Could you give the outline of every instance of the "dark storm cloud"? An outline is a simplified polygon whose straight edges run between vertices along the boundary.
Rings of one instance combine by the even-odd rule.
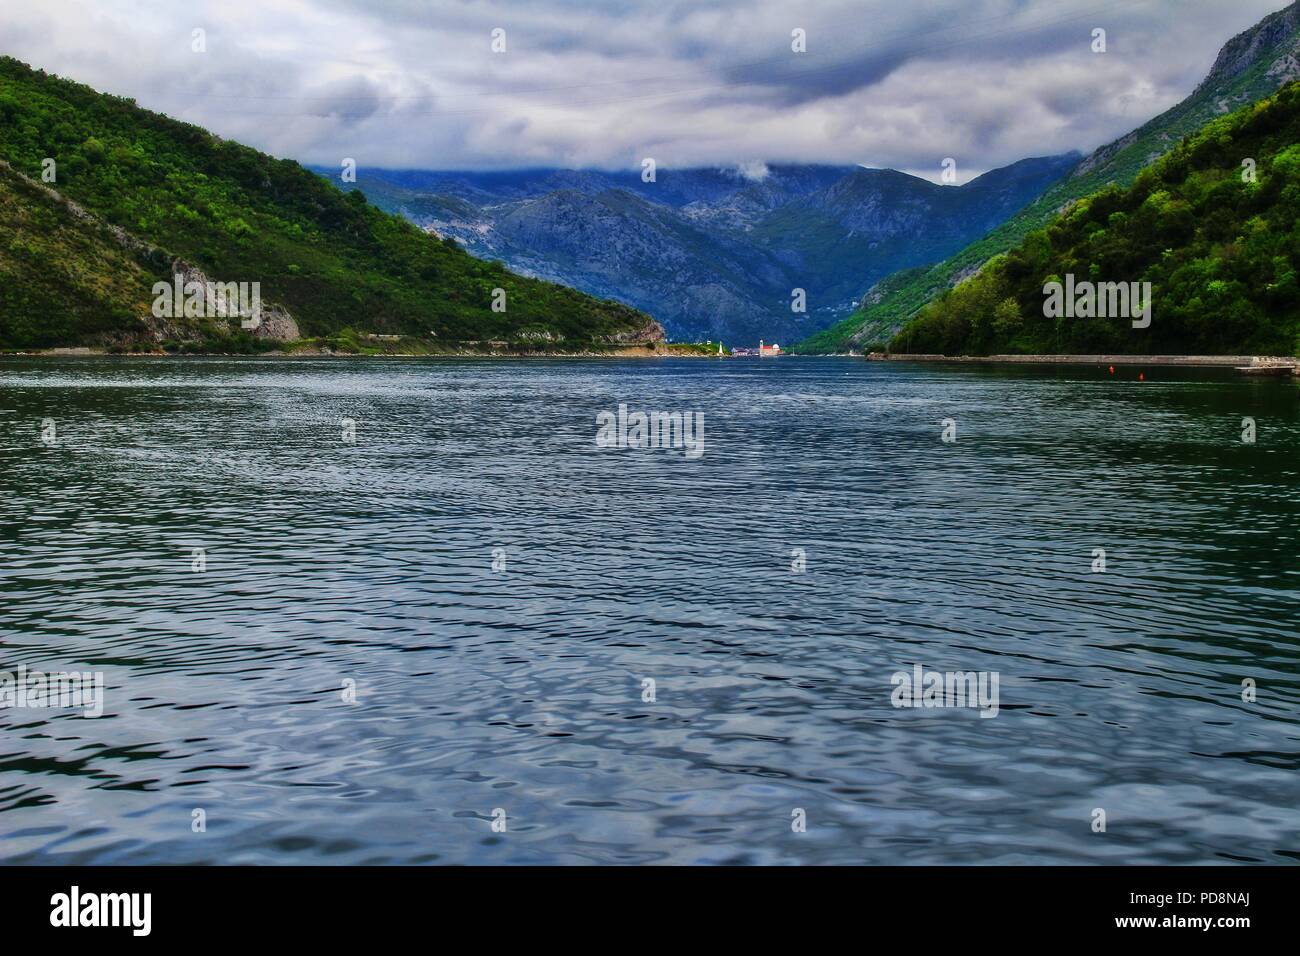
[[[861,163],[936,175],[943,157],[957,157],[964,177],[1027,156],[1090,148],[1121,135],[1191,92],[1226,39],[1286,4],[1281,0],[1122,0],[933,0],[920,4],[892,0],[767,0],[574,2],[570,0],[203,0],[182,5],[158,0],[50,0],[2,14],[4,52],[277,154],[330,165],[349,155],[363,165],[484,168],[547,165],[637,167],[646,155],[667,166],[753,161]],[[1107,53],[1091,52],[1092,29],[1107,30]],[[206,30],[207,52],[192,51],[192,30]],[[795,29],[806,35],[806,53],[790,49]],[[495,29],[504,31],[506,52],[492,52]]]
[[[382,91],[365,77],[356,76],[350,78],[318,85],[305,90],[302,101],[308,114],[319,117],[334,117],[353,122],[368,119],[380,111],[384,104]]]

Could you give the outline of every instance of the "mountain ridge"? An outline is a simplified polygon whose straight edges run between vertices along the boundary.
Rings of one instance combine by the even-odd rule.
[[[515,270],[623,302],[654,315],[675,338],[787,341],[827,324],[850,308],[873,279],[959,247],[1025,203],[1078,162],[1078,154],[1032,158],[986,173],[961,186],[941,185],[906,173],[855,166],[760,164],[761,175],[746,175],[735,168],[658,169],[654,183],[642,182],[639,170],[611,172],[597,170],[455,171],[358,169],[356,182],[342,187],[362,190],[369,200],[482,257],[499,259]],[[807,312],[792,309],[796,289],[803,289]],[[314,167],[322,175],[337,179],[337,171]]]

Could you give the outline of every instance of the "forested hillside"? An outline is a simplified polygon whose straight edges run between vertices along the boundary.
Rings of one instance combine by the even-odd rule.
[[[1300,114],[1300,83],[1291,83],[1274,96],[1211,123],[1141,174],[1130,188],[1111,187],[1075,204],[1068,212],[926,308],[892,343],[893,350],[944,354],[1071,353],[1295,354],[1300,351]],[[1133,328],[1129,316],[1048,318],[1044,315],[1045,283],[1064,282],[1068,274],[1081,283],[1150,282],[1153,304],[1149,328]]]
[[[487,340],[601,343],[659,338],[661,329],[643,313],[550,283],[518,277],[499,263],[476,260],[451,241],[440,241],[401,218],[370,206],[361,192],[346,194],[295,162],[276,158],[75,83],[43,73],[7,56],[0,59],[0,158],[13,168],[0,171],[0,213],[6,232],[0,243],[0,348],[155,341],[179,330],[159,327],[149,311],[151,283],[169,278],[177,259],[217,281],[261,282],[262,299],[289,312],[304,336],[331,335],[345,329],[415,336],[444,343]],[[494,289],[504,289],[504,310],[493,311]],[[206,339],[211,327],[179,331]],[[55,173],[45,190],[39,182],[46,168]]]
[[[795,346],[795,350],[813,353],[869,348],[887,342],[927,303],[978,270],[993,257],[1018,245],[1030,232],[1044,227],[1071,203],[1111,185],[1128,186],[1139,173],[1185,137],[1216,118],[1271,94],[1287,81],[1300,77],[1300,6],[1298,2],[1272,14],[1224,44],[1206,78],[1188,98],[1123,137],[1094,151],[1066,176],[1015,215],[963,249],[928,268],[914,270],[906,276],[892,276],[875,286],[851,316]]]

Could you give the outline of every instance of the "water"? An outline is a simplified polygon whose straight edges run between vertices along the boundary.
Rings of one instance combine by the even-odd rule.
[[[1300,391],[1293,382],[1238,380],[1229,372],[1104,370],[936,368],[845,360],[565,361],[0,359],[0,669],[102,670],[107,685],[103,717],[53,709],[0,709],[0,860],[43,863],[1294,863],[1299,857]],[[595,447],[595,414],[629,407],[704,412],[705,455]],[[1000,710],[893,708],[891,676],[914,667],[998,673]],[[1257,419],[1259,442],[1241,443],[1241,418]],[[55,420],[57,445],[40,444],[43,418]],[[940,441],[943,418],[957,421],[957,443]],[[356,420],[356,444],[342,442],[341,418]],[[1093,549],[1106,548],[1107,573],[1092,573]],[[1257,682],[1257,701],[1242,701],[1243,678]],[[805,549],[806,572],[792,571],[793,549]],[[1093,832],[1094,809],[1106,810],[1106,833]]]

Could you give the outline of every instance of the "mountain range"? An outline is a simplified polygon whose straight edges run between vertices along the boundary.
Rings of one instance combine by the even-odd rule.
[[[640,169],[619,171],[541,169],[495,172],[360,169],[355,183],[340,183],[339,172],[276,158],[6,57],[0,61],[0,349],[84,345],[137,349],[169,344],[197,350],[257,350],[306,341],[353,349],[365,341],[400,339],[427,349],[603,350],[675,339],[750,344],[759,337],[811,353],[858,350],[900,341],[899,330],[923,320],[925,337],[966,347],[1051,348],[1052,338],[1033,328],[1012,335],[1012,310],[1032,318],[1024,286],[1037,268],[1112,261],[1115,247],[1159,282],[1188,282],[1194,297],[1224,294],[1268,326],[1232,341],[1283,347],[1293,330],[1271,311],[1289,301],[1290,261],[1281,249],[1257,270],[1267,288],[1216,277],[1202,262],[1177,275],[1139,257],[1123,228],[1086,219],[1090,200],[1139,185],[1139,191],[1106,199],[1149,241],[1171,235],[1215,262],[1236,255],[1252,222],[1223,241],[1134,215],[1149,200],[1180,223],[1185,209],[1216,214],[1215,229],[1229,227],[1218,199],[1173,177],[1154,200],[1141,179],[1215,121],[1266,99],[1300,74],[1300,0],[1225,43],[1206,79],[1180,104],[1093,153],[1026,159],[955,187],[896,172],[855,166],[742,164],[728,169],[661,169],[647,182]],[[270,322],[248,334],[228,314],[158,317],[153,289],[179,275],[209,295],[219,283],[255,281]],[[974,287],[988,300],[969,297],[973,316],[988,313],[1003,331],[966,335],[947,295],[1010,250],[1014,268]],[[1080,222],[1113,242],[1101,251],[1070,231]],[[1288,184],[1290,156],[1269,141],[1279,161],[1272,182]],[[1260,206],[1259,221],[1288,222],[1283,210]],[[1069,235],[1070,247],[1043,247]]]
[[[959,187],[942,185],[896,171],[849,166],[747,164],[730,169],[658,169],[653,182],[644,182],[640,170],[617,171],[543,169],[503,172],[358,169],[356,183],[341,183],[340,171],[315,168],[345,188],[359,189],[377,206],[403,215],[431,233],[454,240],[476,256],[499,260],[518,273],[561,283],[641,309],[659,321],[673,339],[741,342],[798,340],[849,312],[865,289],[891,273],[945,256],[997,225],[1077,164],[1078,154],[1025,160],[984,174]]]

